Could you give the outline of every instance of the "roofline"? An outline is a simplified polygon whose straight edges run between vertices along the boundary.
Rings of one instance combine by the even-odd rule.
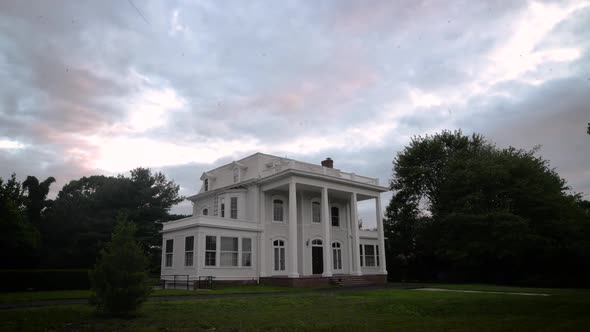
[[[391,190],[387,187],[365,183],[344,179],[333,177],[327,175],[310,172],[299,170],[289,169],[285,170],[267,177],[261,178],[259,180],[260,183],[264,183],[286,175],[289,173],[311,177],[319,178],[324,180],[328,180],[367,189],[375,190],[381,192],[386,192]]]
[[[236,183],[204,192],[201,192],[185,198],[188,200],[192,200],[191,201],[198,196],[198,198],[206,197],[216,193],[230,189],[234,187],[245,185],[249,185],[259,180],[259,178],[255,178],[251,179]]]
[[[262,178],[254,178],[241,182],[208,191],[195,194],[185,199],[193,201],[194,199],[207,197],[232,188],[233,187],[245,185],[250,185],[256,183],[265,183],[284,176],[290,173],[324,180],[328,180],[345,184],[381,192],[386,192],[391,190],[387,187],[365,183],[332,177],[327,175],[304,171],[291,169],[287,169],[281,172]]]

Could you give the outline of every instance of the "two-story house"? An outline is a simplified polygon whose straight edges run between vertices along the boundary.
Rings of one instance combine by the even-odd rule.
[[[202,185],[199,193],[187,198],[193,203],[193,213],[191,217],[165,223],[162,230],[163,241],[161,278],[169,288],[173,279],[178,283],[188,279],[191,284],[200,277],[213,276],[216,283],[256,283],[299,286],[335,283],[382,283],[386,281],[386,263],[380,194],[389,189],[379,185],[378,179],[344,172],[334,168],[330,157],[317,165],[260,153],[250,156],[203,173],[201,177]],[[360,230],[357,201],[374,200],[377,231]]]

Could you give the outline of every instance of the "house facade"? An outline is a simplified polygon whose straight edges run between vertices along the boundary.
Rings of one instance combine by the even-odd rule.
[[[200,278],[214,277],[215,283],[257,283],[298,286],[337,283],[384,283],[387,275],[380,194],[389,189],[379,185],[378,179],[344,172],[333,167],[333,161],[329,158],[317,165],[259,153],[202,173],[200,193],[187,198],[193,203],[193,216],[164,223],[162,233],[163,240],[161,278],[167,286],[188,281],[191,286]],[[377,229],[372,231],[359,229],[358,201],[374,200]]]

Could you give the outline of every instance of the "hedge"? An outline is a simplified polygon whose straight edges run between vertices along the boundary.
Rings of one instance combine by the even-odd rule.
[[[12,269],[10,270],[0,270],[0,291],[5,291],[48,290],[82,290],[90,288],[88,269],[24,269],[18,270]]]

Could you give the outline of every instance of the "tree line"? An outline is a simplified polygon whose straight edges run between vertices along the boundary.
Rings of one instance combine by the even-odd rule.
[[[95,264],[100,251],[111,238],[117,216],[122,213],[137,226],[136,237],[149,260],[149,267],[152,272],[158,272],[160,265],[161,237],[159,233],[162,222],[185,217],[169,213],[170,208],[184,199],[179,194],[179,186],[159,172],[154,172],[146,168],[136,168],[130,172],[130,176],[111,176],[95,175],[70,181],[59,192],[55,200],[47,199],[50,187],[56,180],[52,177],[40,182],[35,176],[29,176],[21,184],[14,174],[7,180],[0,178],[0,233],[2,237],[0,244],[0,268],[90,268]]]
[[[590,202],[583,200],[581,194],[571,193],[564,179],[538,153],[538,148],[523,150],[512,148],[501,149],[478,134],[468,136],[459,131],[444,131],[438,134],[414,137],[406,148],[397,155],[393,162],[393,177],[389,184],[394,194],[387,208],[384,223],[388,267],[390,280],[478,282],[551,286],[586,286],[590,276]]]

